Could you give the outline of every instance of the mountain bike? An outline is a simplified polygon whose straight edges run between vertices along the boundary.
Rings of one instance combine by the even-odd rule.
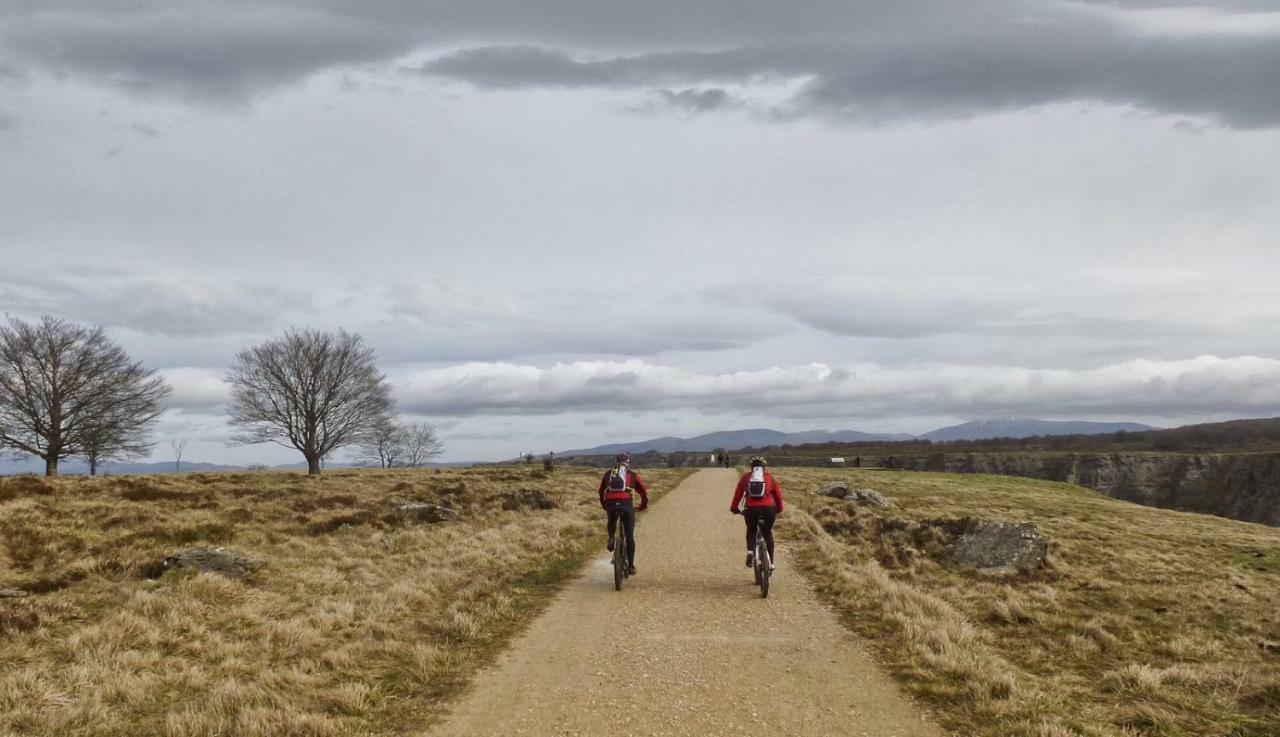
[[[760,587],[762,598],[768,598],[769,584],[772,571],[772,562],[768,552],[768,547],[764,537],[763,524],[759,524],[756,529],[754,560],[753,564],[755,583]]]
[[[624,580],[629,576],[627,552],[628,546],[628,538],[625,525],[620,518],[617,524],[617,535],[612,556],[612,562],[614,573],[614,583],[616,591],[620,591]]]

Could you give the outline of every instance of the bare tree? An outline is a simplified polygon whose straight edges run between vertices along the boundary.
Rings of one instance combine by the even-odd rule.
[[[181,460],[188,442],[184,437],[183,439],[170,440],[170,444],[175,456],[175,472],[180,472],[181,466]]]
[[[361,439],[357,447],[356,458],[359,462],[383,468],[390,468],[396,465],[403,457],[406,449],[404,429],[386,417],[380,422]]]
[[[375,354],[358,335],[341,331],[336,333],[291,329],[283,336],[240,352],[227,377],[232,389],[230,422],[243,430],[234,441],[246,444],[271,442],[303,452],[311,475],[319,475],[323,459],[337,449],[361,441],[390,414],[392,403],[386,378],[377,368]]]
[[[428,423],[413,423],[402,426],[405,464],[412,467],[418,467],[423,465],[431,458],[440,455],[443,451],[443,442],[439,437],[434,426]]]
[[[43,458],[48,476],[56,476],[60,460],[92,451],[99,461],[110,456],[145,453],[152,445],[146,440],[148,429],[162,411],[161,402],[172,392],[163,379],[133,360],[99,328],[83,327],[46,315],[35,325],[15,318],[0,326],[0,447]]]
[[[107,462],[142,457],[150,452],[154,444],[148,441],[149,430],[148,426],[134,426],[116,422],[94,423],[81,432],[82,446],[81,456],[88,465],[91,476],[96,476],[101,466]]]

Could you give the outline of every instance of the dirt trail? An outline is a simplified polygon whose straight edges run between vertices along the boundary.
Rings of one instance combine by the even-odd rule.
[[[601,530],[600,554],[495,665],[480,675],[469,694],[431,734],[441,737],[535,735],[727,736],[732,735],[847,735],[875,737],[937,737],[941,735],[872,663],[862,646],[817,599],[781,549],[769,599],[762,600],[744,563],[745,543],[742,520],[727,511],[735,474],[732,470],[700,471],[638,517],[638,574],[615,593]]]

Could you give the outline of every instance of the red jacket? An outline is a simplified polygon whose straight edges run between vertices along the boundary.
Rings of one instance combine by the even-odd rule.
[[[600,483],[598,492],[600,501],[603,507],[606,501],[632,501],[630,489],[634,489],[639,494],[641,501],[640,509],[646,508],[648,504],[647,487],[638,474],[627,468],[627,484],[628,490],[619,492],[608,489],[610,479],[613,473],[614,468],[605,472]]]
[[[747,494],[748,483],[751,476],[750,472],[745,473],[740,479],[736,487],[730,509],[737,510],[745,498],[746,508],[763,508],[774,507],[778,515],[782,513],[784,505],[780,487],[772,475],[766,470],[764,474],[765,482],[765,495],[760,498],[753,498]]]

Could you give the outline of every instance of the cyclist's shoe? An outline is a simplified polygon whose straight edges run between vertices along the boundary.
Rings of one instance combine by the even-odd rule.
[[[746,567],[751,568],[754,564],[754,552],[748,552],[746,556]]]
[[[637,573],[636,567],[633,565],[629,565],[627,569],[627,576],[635,576]]]
[[[613,537],[609,537],[607,543],[606,548],[608,552],[613,552],[615,547],[615,540]]]
[[[770,572],[774,571],[776,569],[776,565],[773,561],[769,561],[768,568]]]

